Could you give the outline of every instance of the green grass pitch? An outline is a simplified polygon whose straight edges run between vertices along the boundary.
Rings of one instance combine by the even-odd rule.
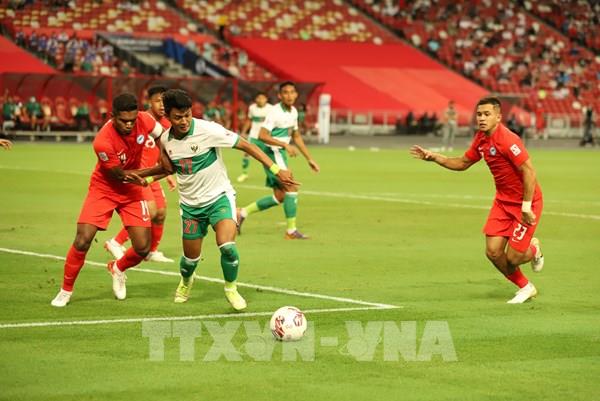
[[[323,171],[313,175],[301,158],[291,162],[301,184],[298,226],[313,238],[305,242],[284,241],[283,211],[279,208],[249,217],[237,242],[241,257],[240,282],[363,301],[368,304],[247,287],[239,289],[249,302],[248,315],[235,316],[224,299],[220,283],[197,281],[189,303],[177,306],[171,301],[179,278],[156,272],[178,273],[177,264],[142,264],[143,271],[129,272],[128,299],[120,303],[112,297],[110,277],[101,266],[88,265],[81,271],[70,306],[58,311],[49,305],[62,279],[62,261],[37,255],[14,254],[12,250],[64,257],[75,234],[75,224],[95,162],[90,144],[16,144],[12,150],[0,152],[0,400],[162,400],[393,400],[600,400],[600,274],[600,215],[599,154],[591,151],[531,150],[545,198],[545,209],[537,232],[547,261],[543,272],[534,275],[526,265],[522,269],[538,288],[540,296],[524,305],[506,305],[516,288],[500,276],[485,258],[482,228],[494,191],[491,174],[482,162],[461,174],[410,158],[407,150],[355,151],[324,147],[311,148]],[[417,360],[402,353],[397,361],[387,360],[385,344],[393,336],[376,328],[392,326],[403,327],[416,323],[416,340],[411,347],[420,355],[428,323],[444,322],[457,359],[450,362],[435,352],[430,360]],[[314,334],[297,345],[309,353],[296,354],[296,361],[287,360],[284,345],[274,342],[267,331],[250,337],[240,322],[263,330],[271,312],[287,304],[318,312],[306,314]],[[153,360],[148,337],[143,336],[143,318],[174,318],[192,316],[186,323],[201,330],[192,353],[183,358],[179,338],[166,337],[161,360]],[[180,249],[177,195],[169,192],[168,218],[161,249],[169,257],[179,258]],[[253,161],[249,181],[236,186],[240,206],[268,193],[260,166]],[[222,278],[212,231],[205,241],[199,276]],[[87,258],[102,265],[109,259],[101,244],[119,228],[116,214],[107,232],[100,232]],[[208,328],[237,328],[228,344],[217,344]],[[241,154],[229,150],[225,154],[232,180],[239,174]],[[252,353],[248,341],[273,351],[265,362]],[[347,328],[352,320],[367,329],[362,337]],[[164,320],[161,327],[182,328],[181,320]],[[391,310],[368,306],[372,303],[399,306]],[[326,312],[340,307],[359,310]],[[87,321],[95,324],[64,324]]]

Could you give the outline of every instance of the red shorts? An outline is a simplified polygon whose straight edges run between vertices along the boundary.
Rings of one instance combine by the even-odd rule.
[[[505,202],[495,199],[487,220],[483,230],[487,236],[499,236],[509,238],[508,244],[517,251],[522,253],[526,251],[529,246],[541,217],[543,208],[543,200],[541,198],[532,203],[532,210],[536,217],[536,223],[533,225],[529,225],[522,222],[521,204]]]
[[[151,201],[155,201],[156,203],[157,209],[166,209],[166,197],[161,185],[159,182],[155,182],[148,186],[143,188],[143,196],[144,200]]]
[[[122,222],[125,227],[131,226],[150,227],[151,223],[148,206],[146,200],[126,201],[119,201],[99,192],[90,191],[85,199],[78,221],[79,224],[91,224],[105,231],[115,210],[120,215]]]

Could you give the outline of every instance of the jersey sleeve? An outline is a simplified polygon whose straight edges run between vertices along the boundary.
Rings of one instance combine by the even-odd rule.
[[[503,139],[501,149],[504,156],[514,165],[518,167],[522,165],[526,161],[529,159],[529,155],[522,142],[520,138],[515,134],[511,134],[506,135]]]
[[[479,137],[477,134],[473,139],[470,146],[464,154],[464,157],[474,162],[478,162],[481,158],[481,154],[478,150],[479,142]]]
[[[274,129],[276,124],[275,123],[276,115],[271,109],[268,114],[267,114],[263,123],[261,127],[266,129],[266,130],[270,132]]]
[[[293,131],[294,129],[294,131],[298,131],[299,127],[298,122],[298,115],[296,112],[296,117],[294,121]]]
[[[208,134],[209,146],[216,147],[227,147],[231,148],[236,146],[240,138],[238,134],[232,131],[228,130],[220,124],[213,122],[208,122],[205,127]]]
[[[154,138],[158,138],[162,134],[163,130],[162,125],[153,118],[149,113],[145,112],[139,112],[138,116],[143,124],[144,128],[142,132],[151,136]]]
[[[97,138],[93,143],[94,151],[99,162],[99,166],[103,169],[110,169],[116,167],[121,166],[121,163],[110,141],[104,140],[101,138]]]

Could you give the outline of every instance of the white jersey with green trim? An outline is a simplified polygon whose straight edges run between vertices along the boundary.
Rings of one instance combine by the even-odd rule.
[[[258,139],[259,133],[263,123],[266,117],[270,111],[273,107],[273,105],[266,103],[263,107],[259,107],[255,102],[249,106],[248,117],[251,121],[251,125],[249,133],[249,138]]]
[[[238,134],[228,130],[219,124],[214,122],[193,118],[188,133],[180,141],[173,136],[171,128],[162,135],[160,139],[163,146],[175,167],[181,204],[196,207],[203,207],[211,204],[219,198],[224,193],[235,193],[227,174],[220,148],[232,148],[237,144],[240,138]]]
[[[272,107],[263,124],[262,127],[268,130],[271,134],[271,136],[285,143],[290,143],[292,133],[298,129],[298,113],[296,108],[292,105],[289,111],[284,109],[282,103],[278,103]],[[281,147],[269,145],[272,149],[279,149]]]

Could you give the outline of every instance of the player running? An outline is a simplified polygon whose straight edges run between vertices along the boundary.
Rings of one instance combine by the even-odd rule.
[[[160,168],[140,170],[144,145],[150,136],[158,138],[164,130],[147,112],[138,112],[138,104],[135,95],[124,93],[114,98],[112,104],[112,118],[101,128],[93,142],[94,151],[98,160],[91,177],[87,196],[78,219],[76,237],[67,254],[64,269],[63,285],[57,295],[50,304],[56,307],[64,307],[69,303],[75,281],[85,261],[85,257],[98,230],[106,230],[114,210],[118,213],[131,238],[132,247],[127,250],[121,258],[108,262],[108,269],[113,279],[113,291],[116,298],[122,300],[126,298],[126,279],[125,270],[140,263],[148,253],[150,248],[150,218],[148,205],[143,196],[143,186],[145,182],[140,176],[153,171],[160,171]]]
[[[180,261],[181,280],[176,290],[174,303],[185,303],[189,298],[194,279],[193,274],[200,260],[203,240],[210,225],[216,233],[216,242],[221,254],[221,265],[225,281],[225,296],[236,311],[246,309],[246,300],[238,293],[236,282],[240,263],[238,251],[235,243],[236,229],[236,217],[235,192],[227,175],[220,148],[234,148],[245,152],[263,164],[279,180],[287,185],[299,185],[292,178],[290,173],[272,162],[256,145],[251,144],[235,133],[228,130],[219,124],[192,117],[192,100],[186,92],[181,90],[168,90],[162,95],[166,115],[171,123],[171,129],[161,137],[164,157],[170,159],[172,165],[163,172],[167,174],[176,171],[179,189],[181,213],[182,219],[183,255]]]
[[[415,158],[434,162],[450,170],[464,171],[483,158],[488,166],[495,180],[496,194],[493,205],[483,230],[486,236],[486,256],[505,277],[520,288],[508,303],[519,304],[537,295],[536,287],[521,272],[519,265],[530,262],[534,272],[541,271],[544,263],[539,240],[533,237],[541,216],[543,207],[542,193],[536,178],[536,173],[530,158],[520,138],[501,123],[501,105],[499,100],[493,96],[479,100],[476,110],[476,118],[479,130],[475,135],[470,147],[462,157],[448,157],[422,148],[416,145],[411,148],[411,153]]]
[[[280,84],[278,96],[281,102],[271,108],[260,130],[257,144],[266,155],[282,169],[290,171],[287,165],[287,154],[295,158],[298,149],[306,159],[311,169],[317,173],[321,170],[308,151],[298,129],[298,113],[294,105],[298,95],[295,84],[289,81]],[[273,188],[273,195],[264,197],[239,210],[239,223],[238,232],[241,233],[241,225],[250,214],[268,209],[282,203],[287,222],[287,228],[284,239],[308,239],[309,237],[299,232],[296,226],[296,222],[298,195],[298,187],[294,185],[289,185],[278,180],[272,172],[265,168],[267,186]],[[293,140],[297,148],[289,143]]]
[[[174,262],[173,259],[167,258],[162,252],[158,250],[158,246],[162,238],[164,230],[164,223],[166,216],[166,198],[160,182],[154,182],[143,189],[144,200],[147,202],[152,223],[151,228],[151,242],[150,251],[145,259],[146,261],[161,262]],[[165,117],[164,108],[162,102],[162,94],[168,89],[161,86],[153,86],[148,91],[148,97],[150,105],[149,114],[166,129],[170,128],[170,123]],[[123,245],[129,238],[127,229],[124,226],[115,237],[110,239],[105,242],[104,247],[108,251],[117,259],[121,258],[126,250]],[[160,154],[160,150],[151,136],[147,140],[144,144],[144,150],[142,154],[142,168],[147,168],[156,166],[159,162]],[[167,175],[166,179],[172,192],[176,187],[176,180],[172,177]]]
[[[252,143],[257,144],[260,129],[265,119],[272,107],[272,105],[268,103],[268,98],[266,94],[260,91],[255,97],[255,103],[251,104],[248,109],[248,116],[240,134]],[[242,174],[237,177],[237,181],[241,183],[245,181],[248,177],[248,170],[250,162],[250,157],[245,153],[242,160]]]

